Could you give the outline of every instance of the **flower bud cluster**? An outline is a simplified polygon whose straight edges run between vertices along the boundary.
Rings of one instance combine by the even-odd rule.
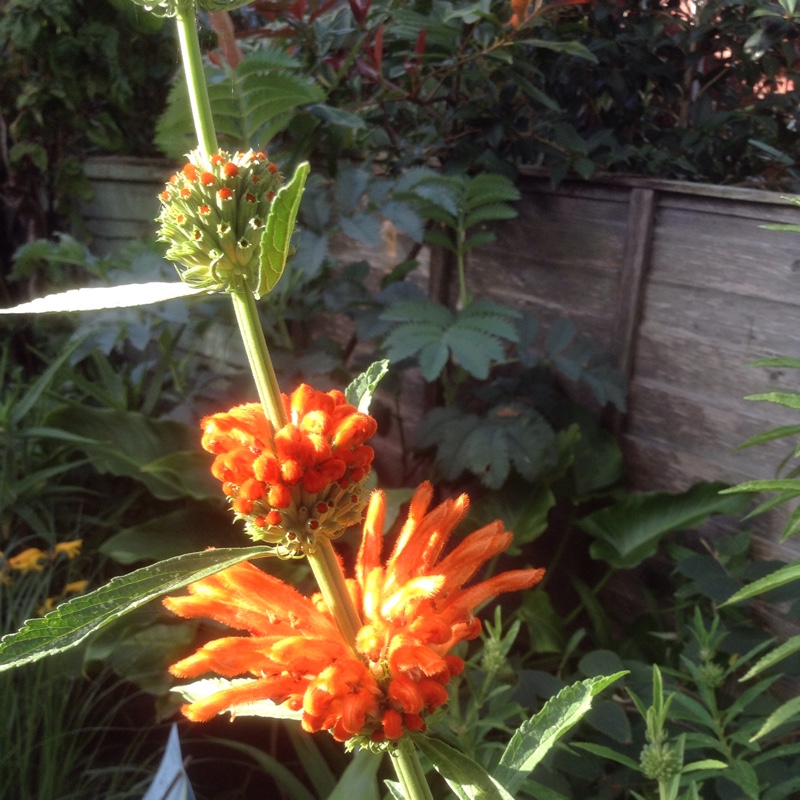
[[[260,404],[245,404],[203,419],[202,446],[216,456],[211,473],[219,479],[237,517],[245,520],[248,534],[255,540],[276,544],[276,554],[283,557],[298,557],[314,550],[316,537],[336,538],[348,527],[360,521],[366,500],[365,481],[375,452],[364,442],[376,432],[377,424],[373,418],[356,410],[340,391],[320,392],[302,384],[290,397],[282,396],[289,422],[274,432]]]
[[[664,782],[679,774],[683,766],[681,755],[675,748],[664,742],[651,742],[644,747],[640,755],[640,766],[644,775],[649,779]]]
[[[254,287],[257,280],[261,239],[271,203],[282,181],[277,166],[269,161],[264,152],[231,153],[221,150],[206,158],[197,151],[190,154],[188,163],[170,179],[160,197],[161,203],[159,239],[170,244],[165,257],[181,264],[179,270],[183,281],[194,287],[211,290],[240,290],[248,282]]]

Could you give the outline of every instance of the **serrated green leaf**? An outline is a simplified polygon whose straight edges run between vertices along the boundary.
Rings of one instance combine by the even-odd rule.
[[[800,635],[791,637],[759,659],[738,681],[748,681],[781,661],[800,650]]]
[[[150,601],[245,560],[271,555],[271,547],[249,547],[220,549],[182,555],[135,571],[127,575],[113,578],[108,584],[90,593],[78,596],[58,606],[43,617],[27,621],[18,632],[0,638],[0,672],[69,649],[118,618]]]
[[[302,197],[306,181],[310,172],[310,165],[304,162],[298,166],[290,182],[280,188],[272,202],[262,238],[259,259],[259,267],[257,287],[255,293],[257,298],[269,293],[276,285],[283,273],[288,257],[297,214]]]
[[[447,363],[449,359],[449,350],[447,344],[440,339],[423,346],[419,352],[418,358],[420,369],[424,378],[429,382],[435,381],[439,376]]]
[[[500,173],[479,173],[467,182],[464,196],[465,200],[464,204],[467,211],[472,211],[482,206],[488,205],[503,204],[520,200],[520,192],[509,178]]]
[[[465,441],[465,453],[470,471],[479,476],[484,484],[491,489],[497,489],[501,487],[508,477],[510,471],[509,448],[507,432],[498,427],[482,425],[475,429]]]
[[[796,392],[782,392],[776,391],[746,396],[744,399],[754,401],[766,401],[795,409],[800,410],[800,393]]]
[[[378,384],[389,371],[389,359],[383,359],[373,363],[347,386],[345,394],[348,403],[356,407],[359,412],[368,413],[374,393]]]
[[[464,238],[463,249],[467,251],[475,247],[486,246],[496,241],[496,236],[491,230],[478,230],[469,234]]]
[[[456,749],[438,740],[423,736],[414,738],[414,743],[458,795],[469,800],[515,800],[506,789],[477,763]]]
[[[499,339],[483,332],[464,325],[460,325],[458,320],[445,333],[443,340],[452,352],[454,359],[471,375],[481,380],[486,379],[493,364],[504,360],[504,349]]]
[[[423,238],[426,243],[441,247],[451,252],[456,253],[456,248],[453,242],[452,235],[438,228],[429,228],[425,233]]]
[[[779,439],[800,434],[800,425],[788,425],[772,429],[756,435],[746,440],[737,446],[738,450],[744,449],[753,446],[762,444]]]
[[[562,736],[579,722],[591,707],[592,699],[627,672],[620,672],[613,675],[592,678],[567,686],[545,704],[541,711],[521,725],[513,735],[506,748],[495,771],[495,777],[509,792],[514,793],[520,788],[529,774]]]
[[[800,479],[765,479],[744,482],[721,490],[720,493],[728,495],[742,493],[750,493],[766,491],[771,491],[784,492],[788,494],[800,494]]]
[[[458,319],[458,325],[482,331],[488,334],[517,343],[519,336],[518,327],[514,324],[514,317],[508,314],[495,313],[491,310],[482,311],[477,301],[469,305],[460,312]]]
[[[440,328],[432,324],[427,323],[423,324],[407,323],[398,326],[389,333],[384,341],[384,348],[390,362],[396,363],[419,353],[422,349],[432,344],[436,344],[441,341],[442,333]]]
[[[470,228],[478,224],[490,222],[514,219],[518,216],[518,212],[511,207],[503,204],[492,204],[490,205],[483,205],[466,215],[464,221],[464,228]]]
[[[444,305],[427,299],[422,300],[413,300],[394,303],[383,311],[381,315],[382,320],[397,322],[425,322],[437,326],[443,330],[454,322],[455,317],[452,311]]]
[[[743,601],[793,582],[800,580],[800,559],[745,586],[721,604],[721,607]]]
[[[264,48],[256,52],[249,52],[235,70],[206,66],[205,76],[214,124],[221,146],[231,149],[245,150],[270,140],[289,123],[293,109],[321,101],[325,93],[300,72],[298,61],[277,48]],[[167,156],[179,158],[196,146],[196,137],[186,83],[182,75],[178,75],[169,93],[166,111],[157,122],[155,143]]]
[[[725,483],[698,483],[685,492],[676,494],[654,492],[626,495],[613,505],[583,517],[576,523],[595,539],[590,548],[592,559],[603,560],[618,569],[631,569],[656,552],[660,540],[669,533],[690,529],[716,514],[738,514],[745,508],[746,502],[727,502],[733,498],[720,495]]]
[[[757,360],[750,365],[754,367],[782,367],[800,369],[800,359],[797,359],[785,357],[771,357]]]

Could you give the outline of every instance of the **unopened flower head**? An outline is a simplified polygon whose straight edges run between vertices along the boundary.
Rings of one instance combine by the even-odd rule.
[[[451,533],[467,512],[467,497],[446,501],[429,512],[432,487],[424,483],[413,496],[407,519],[387,560],[381,559],[386,498],[378,491],[372,495],[353,577],[346,582],[362,624],[353,643],[346,641],[320,594],[307,599],[290,586],[249,564],[237,565],[191,585],[188,596],[165,599],[167,607],[185,618],[209,617],[248,634],[226,636],[206,643],[194,654],[173,665],[171,672],[182,679],[212,674],[235,680],[194,700],[191,686],[185,688],[192,701],[182,708],[187,718],[202,722],[224,712],[246,714],[260,703],[271,702],[297,713],[306,732],[329,731],[338,741],[375,748],[426,728],[429,718],[448,701],[448,682],[464,668],[463,660],[450,652],[457,643],[478,637],[482,623],[472,615],[475,608],[503,592],[530,588],[541,579],[544,569],[522,569],[505,572],[466,587],[485,563],[505,550],[513,538],[498,520],[464,538],[446,557],[440,557]]]
[[[283,181],[277,167],[261,152],[231,153],[221,150],[206,158],[197,151],[190,154],[188,163],[171,177],[160,197],[161,203],[159,239],[170,244],[165,257],[180,264],[179,272],[183,281],[194,287],[218,291],[241,290],[247,285],[254,290],[257,279],[261,241],[271,202]]]
[[[314,550],[317,535],[333,539],[361,519],[366,500],[365,482],[374,456],[374,450],[364,443],[378,430],[375,420],[350,405],[341,391],[321,392],[303,384],[289,396],[282,396],[289,423],[274,432],[260,404],[245,404],[203,419],[202,446],[216,456],[212,468],[213,475],[220,480],[237,516],[245,520],[248,533],[254,540],[274,543],[279,557],[299,557]]]

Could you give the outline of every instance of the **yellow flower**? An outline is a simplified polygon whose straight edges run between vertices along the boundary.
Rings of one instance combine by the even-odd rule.
[[[66,584],[61,595],[65,597],[72,594],[81,594],[85,591],[88,584],[88,580],[78,580]]]
[[[54,609],[59,599],[60,598],[54,597],[47,597],[44,603],[36,608],[36,612],[37,616],[43,616],[45,615]]]
[[[8,559],[7,563],[10,568],[22,572],[37,571],[42,571],[47,557],[46,553],[40,549],[35,547],[31,547],[26,549],[14,556]]]
[[[57,543],[53,549],[53,556],[54,558],[63,553],[70,559],[77,557],[80,552],[82,544],[82,539],[77,539],[69,541]]]

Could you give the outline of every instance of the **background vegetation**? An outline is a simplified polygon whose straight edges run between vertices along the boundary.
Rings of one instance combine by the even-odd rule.
[[[475,525],[501,515],[516,534],[514,560],[549,565],[545,588],[498,612],[470,656],[479,678],[467,680],[436,732],[492,770],[500,738],[571,680],[628,669],[626,682],[597,704],[586,724],[517,790],[517,796],[540,798],[692,797],[781,799],[798,791],[800,755],[794,702],[797,640],[789,637],[778,657],[750,598],[724,603],[755,578],[792,623],[799,612],[796,569],[751,559],[746,521],[729,538],[687,534],[713,514],[742,515],[746,501],[703,483],[680,495],[627,493],[623,461],[602,411],[625,411],[625,385],[608,357],[566,319],[542,331],[534,319],[468,292],[475,248],[491,240],[493,222],[516,217],[515,174],[522,164],[545,167],[555,182],[606,170],[797,190],[797,12],[793,2],[701,3],[691,15],[675,4],[396,1],[255,3],[234,13],[203,17],[213,109],[225,146],[241,149],[271,141],[270,152],[289,171],[300,159],[312,158],[315,174],[303,202],[296,256],[278,288],[264,303],[264,324],[283,378],[341,385],[368,362],[386,356],[393,368],[376,411],[384,426],[401,424],[403,380],[418,374],[429,386],[430,410],[418,431],[402,430],[402,478],[390,496],[399,509],[412,477],[433,476],[442,493],[471,489]],[[196,446],[195,420],[247,384],[245,375],[220,374],[196,348],[218,324],[213,303],[197,303],[75,319],[45,318],[2,327],[0,607],[4,632],[84,582],[89,588],[124,570],[174,554],[239,540]],[[165,275],[166,267],[151,243],[138,243],[110,258],[97,258],[84,244],[76,202],[87,190],[78,163],[87,152],[180,156],[194,145],[180,76],[168,87],[176,62],[171,30],[122,0],[10,2],[0,25],[5,72],[0,93],[2,149],[2,293],[5,304],[68,285]],[[75,675],[66,694],[47,669],[10,674],[0,686],[9,713],[1,753],[20,767],[10,797],[63,798],[83,774],[109,797],[139,796],[172,710],[164,666],[203,633],[150,607],[98,639],[57,674]],[[283,798],[329,798],[347,792],[354,775],[325,739],[310,739],[276,723],[258,731],[242,721],[183,732],[197,797],[255,797],[267,787]],[[369,289],[370,264],[335,257],[336,234],[375,245],[387,220],[413,242],[411,253]],[[448,252],[454,280],[446,303],[430,299],[419,281],[416,257],[425,243]],[[24,744],[39,719],[64,735],[45,741],[52,757]],[[798,495],[792,465],[771,487],[778,503]],[[32,758],[61,766],[63,775],[33,774]],[[59,545],[81,540],[80,552],[51,558]],[[579,384],[587,403],[572,400]]]

